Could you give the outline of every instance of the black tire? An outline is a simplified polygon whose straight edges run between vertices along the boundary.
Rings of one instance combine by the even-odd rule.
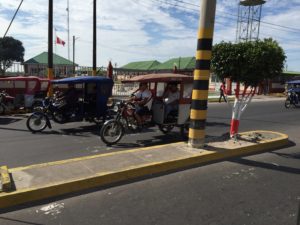
[[[122,125],[119,121],[113,120],[109,120],[111,121],[107,121],[102,127],[100,131],[100,135],[101,139],[104,143],[108,145],[112,145],[118,143],[121,139],[124,134],[124,129]],[[111,136],[114,135],[114,137]],[[110,136],[111,138],[111,139],[109,138]],[[110,130],[113,129],[112,131]]]
[[[291,103],[290,99],[286,99],[285,104],[285,106],[287,109],[291,107]]]
[[[40,132],[44,130],[47,126],[47,116],[44,114],[41,113],[37,114],[32,114],[27,120],[26,125],[29,130],[34,133],[36,132]]]
[[[189,125],[189,121],[190,123],[189,119],[186,123],[180,126],[180,133],[181,137],[185,140],[188,139]]]
[[[4,115],[5,113],[5,106],[2,104],[0,104],[0,115]]]
[[[174,125],[160,125],[158,126],[160,131],[165,134],[169,133],[174,127]]]
[[[56,111],[54,112],[53,112],[52,116],[54,121],[58,123],[62,124],[66,122],[66,118],[65,117],[61,112],[57,111]]]

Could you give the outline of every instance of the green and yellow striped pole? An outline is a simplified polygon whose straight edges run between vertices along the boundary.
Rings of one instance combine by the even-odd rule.
[[[196,148],[200,148],[204,146],[205,140],[205,128],[207,113],[208,92],[209,86],[210,69],[212,50],[212,46],[214,26],[216,5],[216,0],[202,0],[200,19],[198,35],[198,39],[196,57],[196,64],[194,74],[194,78],[191,109],[190,116],[189,141],[189,146]]]

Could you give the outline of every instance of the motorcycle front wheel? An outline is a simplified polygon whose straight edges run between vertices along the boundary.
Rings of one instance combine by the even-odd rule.
[[[44,130],[47,126],[47,118],[45,114],[32,114],[27,120],[26,124],[28,129],[32,132],[40,132]]]
[[[124,130],[122,125],[119,121],[113,120],[109,120],[111,121],[107,121],[102,127],[100,131],[100,136],[102,141],[108,145],[112,145],[118,143],[121,139],[124,134]]]

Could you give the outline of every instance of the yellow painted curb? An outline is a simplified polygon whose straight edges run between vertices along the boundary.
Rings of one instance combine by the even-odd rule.
[[[2,191],[10,191],[12,187],[12,185],[9,173],[8,168],[7,166],[1,166],[0,169],[0,176],[2,187]]]
[[[105,185],[113,184],[119,182],[154,174],[159,174],[164,172],[168,172],[201,164],[234,157],[252,154],[286,146],[288,143],[288,136],[277,132],[267,131],[254,131],[242,133],[243,134],[257,132],[267,132],[277,134],[281,136],[270,141],[263,141],[260,143],[234,149],[221,149],[214,151],[203,150],[191,157],[183,157],[175,160],[151,163],[145,164],[141,166],[131,166],[120,171],[103,173],[99,173],[92,176],[74,180],[70,180],[60,183],[51,183],[45,186],[27,189],[15,190],[17,191],[6,193],[0,193],[0,208],[6,208],[25,203],[49,198],[93,188]],[[149,150],[154,148],[152,147],[147,147],[147,148],[135,150],[127,150],[131,152],[138,152],[142,150]],[[173,143],[167,145],[177,145]],[[76,161],[80,159],[72,159]],[[63,161],[58,162],[63,164]],[[50,164],[43,164],[46,166]],[[51,164],[54,165],[55,161]]]

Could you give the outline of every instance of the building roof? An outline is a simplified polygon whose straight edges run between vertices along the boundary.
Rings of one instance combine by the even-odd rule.
[[[193,82],[193,77],[191,76],[186,75],[182,74],[166,73],[156,73],[154,74],[149,74],[136,76],[131,78],[127,80],[124,80],[123,83],[134,82],[184,82],[188,83],[189,82]]]
[[[300,72],[292,71],[283,71],[282,74],[286,76],[300,76]]]
[[[152,70],[152,68],[160,64],[162,64],[156,60],[151,60],[153,61],[144,61],[132,62],[125,65],[121,67],[121,69],[130,70]]]
[[[195,57],[180,57],[178,58],[173,58],[165,62],[158,65],[153,68],[155,70],[172,70],[174,67],[175,64],[177,68],[179,70],[187,70],[192,69],[192,71],[195,67]]]
[[[24,62],[24,64],[48,64],[48,52],[42,52],[42,53]],[[73,65],[73,62],[58,55],[57,54],[53,54],[53,64],[56,65]],[[78,66],[77,64],[74,65]]]

